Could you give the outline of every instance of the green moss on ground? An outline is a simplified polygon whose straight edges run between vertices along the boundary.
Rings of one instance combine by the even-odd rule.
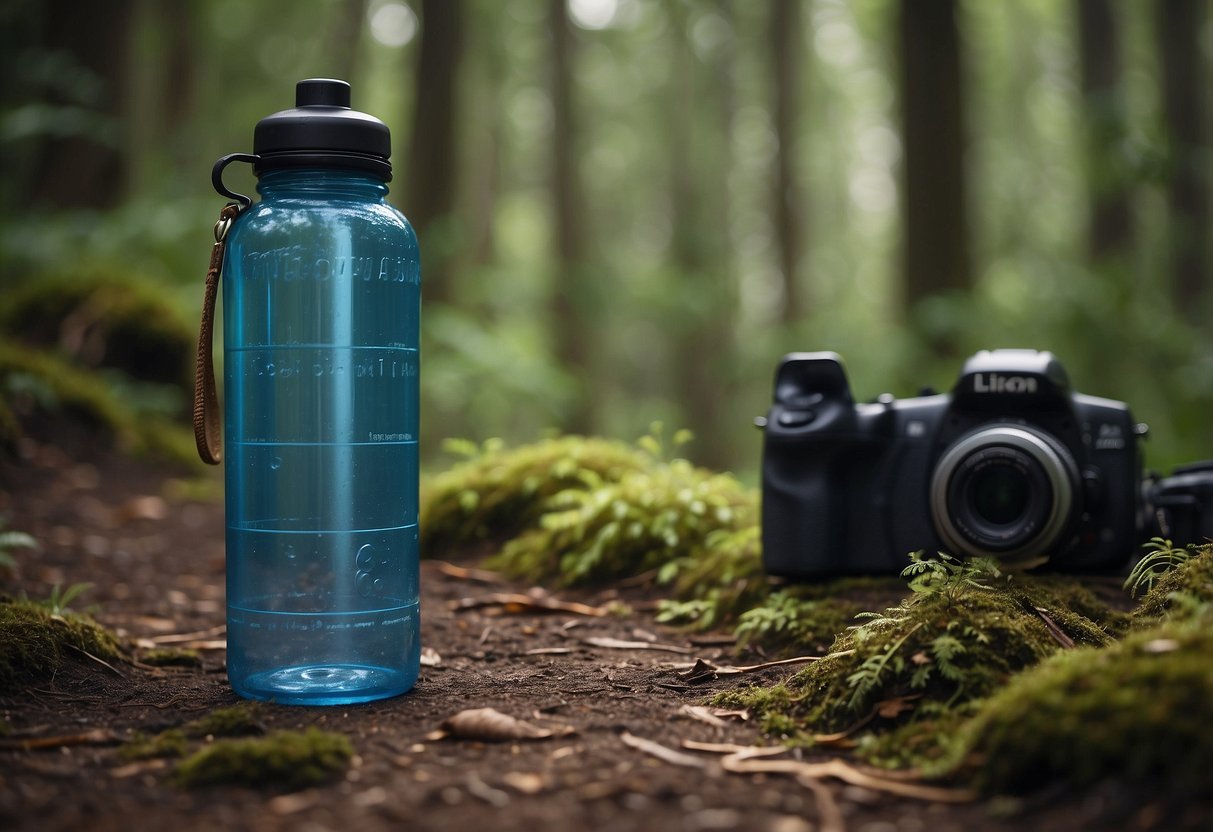
[[[201,665],[201,655],[195,650],[168,647],[148,650],[139,655],[139,659],[143,664],[158,667],[197,667]]]
[[[1107,778],[1142,779],[1206,788],[1213,784],[1213,743],[1208,730],[1213,718],[1213,614],[1207,606],[1201,614],[1182,620],[1172,620],[1128,636],[1124,641],[1105,648],[1067,651],[1016,677],[989,698],[963,732],[963,740],[956,759],[942,769],[954,772],[971,768],[974,782],[985,793],[1022,793],[1057,782],[1080,788]]]
[[[178,765],[175,778],[179,784],[190,787],[225,783],[241,785],[278,787],[290,790],[320,784],[330,779],[345,769],[353,755],[353,748],[347,737],[309,727],[305,732],[277,731],[260,738],[248,739],[221,740],[205,746]]]
[[[204,716],[185,725],[184,730],[187,736],[195,738],[210,737],[237,737],[264,733],[263,717],[266,708],[258,702],[241,702],[234,705],[216,709]]]
[[[188,739],[181,729],[170,729],[150,737],[138,733],[120,749],[119,755],[125,760],[142,760],[156,758],[184,757],[188,750]]]
[[[180,727],[169,729],[152,736],[137,734],[123,748],[121,754],[124,758],[133,760],[172,757],[183,757],[188,753],[191,740],[239,737],[265,733],[261,720],[264,709],[258,702],[242,702],[232,706],[216,709],[196,720],[191,721]]]
[[[912,582],[913,593],[896,607],[864,616],[864,622],[839,634],[826,656],[785,681],[786,692],[772,705],[755,689],[725,695],[722,701],[747,706],[759,713],[768,731],[778,722],[782,735],[790,718],[802,740],[814,733],[844,730],[866,718],[880,704],[912,695],[918,704],[950,707],[984,697],[1005,685],[1012,676],[1062,649],[1062,637],[1079,644],[1104,645],[1111,640],[1106,631],[1094,622],[1061,606],[1054,590],[1024,575],[1001,576],[992,562],[977,560],[960,564],[954,561],[931,567]]]
[[[517,578],[563,586],[600,583],[652,572],[659,583],[673,584],[679,604],[664,613],[665,619],[704,628],[724,624],[763,599],[769,590],[761,562],[756,493],[727,474],[715,474],[681,459],[665,460],[658,429],[635,444],[572,436],[546,440],[512,449],[493,441],[480,448],[468,443],[456,443],[470,458],[423,484],[421,522],[424,549],[430,554],[479,542],[500,544],[502,549],[485,564]]]
[[[63,609],[53,610],[47,606],[28,600],[0,601],[0,691],[11,692],[54,676],[71,659],[90,661],[85,654],[110,663],[125,661],[127,657],[116,637],[89,616]]]

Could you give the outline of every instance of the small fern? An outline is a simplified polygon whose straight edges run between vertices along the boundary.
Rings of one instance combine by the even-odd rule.
[[[19,548],[27,548],[34,549],[38,548],[37,541],[30,535],[24,532],[13,530],[3,531],[4,521],[0,520],[0,567],[15,568],[16,562],[10,551]]]
[[[1155,537],[1141,546],[1147,552],[1132,569],[1124,584],[1124,588],[1135,598],[1151,589],[1156,581],[1170,569],[1188,560],[1196,554],[1195,547],[1176,548],[1170,539]]]

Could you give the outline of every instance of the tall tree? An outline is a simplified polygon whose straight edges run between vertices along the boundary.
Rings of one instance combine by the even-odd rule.
[[[333,18],[328,29],[325,46],[327,58],[334,68],[334,77],[353,82],[358,71],[358,59],[361,52],[367,9],[367,0],[340,0],[335,9]]]
[[[1161,0],[1155,4],[1161,71],[1163,113],[1169,146],[1171,163],[1167,185],[1169,212],[1169,246],[1172,295],[1176,306],[1193,323],[1204,323],[1213,279],[1209,240],[1213,226],[1213,175],[1206,160],[1213,158],[1213,141],[1210,134],[1210,66],[1201,54],[1199,39],[1213,24],[1209,3],[1204,0]]]
[[[900,81],[904,152],[903,216],[904,220],[903,264],[907,306],[912,310],[919,301],[944,292],[967,289],[972,284],[964,162],[965,136],[960,39],[956,0],[903,0],[899,5]],[[937,340],[936,349],[948,350],[950,345]]]
[[[22,45],[37,51],[25,60],[40,62],[45,70],[54,67],[55,75],[40,79],[48,88],[32,90],[47,122],[69,128],[39,135],[23,180],[20,202],[49,208],[103,208],[115,205],[125,193],[127,158],[122,146],[121,120],[126,106],[128,71],[127,60],[134,13],[134,0],[99,3],[89,0],[61,0],[51,8],[39,7],[38,42]]]
[[[1090,212],[1088,232],[1088,252],[1094,264],[1124,258],[1132,249],[1133,225],[1129,196],[1129,186],[1120,151],[1125,139],[1126,123],[1121,77],[1120,29],[1113,0],[1077,0],[1081,84],[1084,102],[1084,117],[1086,136],[1087,183]]]
[[[425,295],[428,302],[448,302],[453,295],[451,261],[455,247],[453,226],[458,164],[456,129],[458,71],[462,59],[464,36],[464,0],[422,0],[420,45],[415,81],[414,111],[408,160],[405,210],[424,243]]]
[[[802,26],[801,0],[774,0],[771,7],[769,36],[774,97],[773,118],[777,145],[775,157],[774,196],[774,218],[784,296],[783,319],[786,324],[799,321],[805,311],[798,280],[803,247],[802,206],[796,175],[795,153],[799,131],[799,114]]]
[[[588,313],[589,298],[585,193],[578,167],[577,143],[579,130],[573,87],[576,56],[576,38],[568,15],[566,0],[549,0],[548,19],[551,49],[550,62],[553,120],[552,124],[551,187],[557,266],[552,292],[551,322],[555,353],[569,371],[576,376],[581,387],[563,427],[571,432],[586,433],[593,428],[595,384],[591,364],[592,321]]]
[[[675,339],[671,353],[674,363],[672,384],[686,425],[697,437],[694,447],[696,460],[718,468],[728,464],[731,431],[725,429],[729,390],[736,293],[732,277],[729,229],[730,210],[727,177],[719,173],[730,169],[731,139],[734,116],[735,22],[731,0],[720,0],[711,6],[673,7],[670,30],[673,37],[670,96],[670,206],[672,230],[671,256],[684,302],[669,330]],[[723,30],[708,54],[697,54],[692,45],[694,28],[710,17],[696,18],[696,14],[716,17],[714,24]]]

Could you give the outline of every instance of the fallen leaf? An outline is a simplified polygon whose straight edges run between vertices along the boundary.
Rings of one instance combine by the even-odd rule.
[[[168,506],[163,498],[153,495],[149,495],[135,498],[114,510],[114,520],[119,525],[138,520],[162,520],[168,516]]]
[[[542,728],[535,725],[515,718],[491,708],[481,708],[464,710],[446,719],[441,726],[446,735],[454,738],[487,741],[537,740],[563,736],[574,733],[574,729],[570,726],[554,729]]]
[[[880,702],[875,705],[875,710],[876,714],[883,718],[890,719],[896,718],[902,713],[913,709],[913,701],[921,698],[921,694],[914,695],[894,697]]]
[[[534,795],[543,791],[547,785],[545,777],[538,773],[510,771],[503,775],[502,780],[504,784],[523,794]]]

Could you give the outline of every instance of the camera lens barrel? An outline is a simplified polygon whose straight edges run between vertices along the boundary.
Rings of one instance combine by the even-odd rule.
[[[944,543],[957,554],[995,557],[1005,562],[1033,560],[1049,555],[1070,526],[1079,494],[1079,471],[1071,454],[1055,439],[1025,426],[999,424],[985,427],[963,437],[947,449],[934,469],[930,489],[930,505],[934,524]]]

